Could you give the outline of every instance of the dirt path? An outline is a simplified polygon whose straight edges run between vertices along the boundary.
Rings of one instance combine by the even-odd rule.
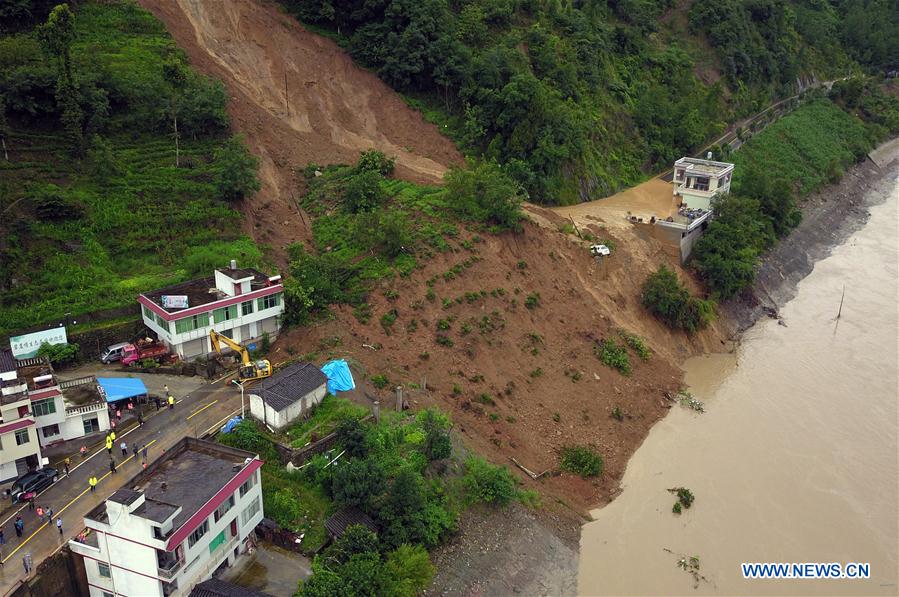
[[[241,208],[245,217],[245,231],[259,242],[271,245],[279,259],[287,243],[310,238],[308,220],[297,209],[294,201],[301,183],[295,172],[310,162],[321,164],[354,161],[362,150],[375,148],[397,157],[397,176],[419,182],[438,183],[448,166],[462,161],[455,147],[376,76],[355,66],[349,56],[330,40],[309,32],[272,3],[261,0],[218,0],[209,3],[192,0],[138,0],[165,24],[179,46],[185,50],[197,70],[223,80],[230,95],[229,110],[235,130],[244,134],[252,152],[260,157],[261,191]]]

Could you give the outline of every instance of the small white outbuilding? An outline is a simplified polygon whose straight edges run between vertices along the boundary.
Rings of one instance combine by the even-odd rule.
[[[321,402],[327,393],[327,377],[318,367],[311,363],[294,363],[265,380],[249,391],[250,415],[276,430],[281,430],[310,409]]]

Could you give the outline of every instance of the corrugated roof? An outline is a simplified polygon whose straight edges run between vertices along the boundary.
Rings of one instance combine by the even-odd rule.
[[[333,537],[340,537],[350,525],[362,525],[377,533],[378,528],[375,522],[367,515],[356,507],[344,507],[331,516],[325,523],[326,528]]]
[[[249,589],[229,583],[223,581],[216,578],[210,578],[210,579],[196,585],[188,596],[191,597],[271,597],[269,594]]]
[[[7,372],[16,371],[16,361],[12,354],[12,351],[9,349],[2,349],[0,352],[0,372],[6,373]]]
[[[263,401],[277,411],[283,410],[319,387],[327,383],[327,378],[318,367],[311,363],[294,363],[265,380],[251,392],[261,397]]]

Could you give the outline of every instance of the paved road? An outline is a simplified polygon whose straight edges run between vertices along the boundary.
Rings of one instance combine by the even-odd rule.
[[[119,433],[112,453],[117,466],[117,473],[110,474],[108,453],[102,447],[91,453],[82,461],[75,456],[70,473],[37,497],[35,505],[53,508],[54,520],[52,524],[40,521],[34,511],[30,511],[24,506],[4,515],[0,522],[7,542],[0,547],[0,595],[6,595],[25,578],[22,559],[26,553],[31,553],[35,569],[43,559],[54,553],[84,528],[83,516],[140,470],[141,462],[131,456],[130,450],[127,458],[123,458],[118,444],[124,439],[130,447],[134,443],[148,446],[148,460],[152,461],[186,435],[198,437],[224,423],[227,418],[240,410],[240,392],[223,381],[202,386],[178,401],[173,410],[163,407],[158,413],[151,404],[144,426],[139,428],[135,424]],[[16,537],[13,522],[18,514],[26,522],[22,539]],[[99,482],[95,494],[89,491],[88,478],[93,475],[97,476]],[[58,515],[63,519],[63,535],[55,529],[55,519]]]

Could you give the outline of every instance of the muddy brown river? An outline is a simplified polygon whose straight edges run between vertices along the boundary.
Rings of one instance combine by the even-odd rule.
[[[630,462],[622,482],[623,493],[609,505],[592,513],[595,520],[583,527],[578,586],[581,595],[804,594],[897,595],[897,535],[899,531],[899,467],[897,390],[897,299],[899,183],[885,202],[872,208],[869,222],[824,260],[800,283],[796,297],[780,310],[786,327],[765,319],[747,332],[736,354],[705,356],[685,363],[686,381],[695,396],[706,403],[703,415],[679,406],[655,427]],[[742,562],[870,562],[869,580],[834,579],[747,580],[740,571]],[[695,504],[679,516],[671,513],[675,498],[665,489],[682,486],[693,490]],[[697,577],[677,565],[681,557],[698,557]],[[845,284],[845,299],[840,320],[835,320]]]

